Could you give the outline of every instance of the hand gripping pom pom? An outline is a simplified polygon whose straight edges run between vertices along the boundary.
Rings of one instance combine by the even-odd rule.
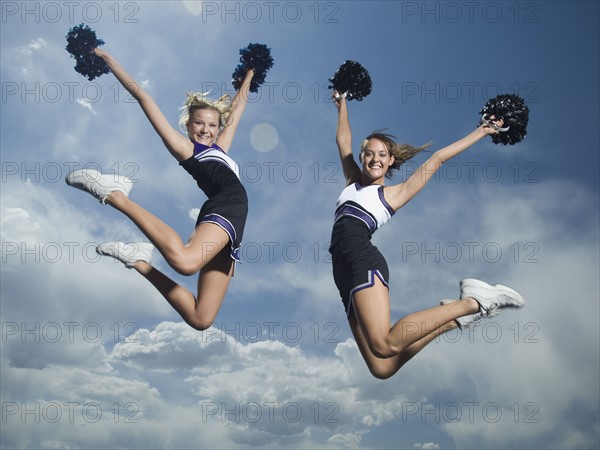
[[[328,86],[341,94],[346,93],[349,101],[355,99],[360,101],[365,97],[370,94],[372,88],[372,84],[370,76],[367,70],[359,63],[355,61],[347,60],[340,66],[332,78],[328,79],[332,84]]]
[[[502,119],[504,123],[503,128],[499,129],[500,133],[492,135],[492,139],[495,144],[501,143],[505,145],[513,145],[523,140],[527,133],[526,128],[528,123],[529,111],[522,98],[516,95],[510,94],[498,95],[495,99],[490,99],[479,113],[482,117],[481,122],[489,122],[492,116],[496,119]]]
[[[75,70],[79,73],[86,77],[91,81],[95,78],[110,72],[109,67],[103,59],[97,56],[92,52],[95,48],[104,44],[104,40],[97,39],[94,31],[90,29],[87,25],[81,24],[70,29],[66,37],[67,41],[66,49],[76,61]]]
[[[240,49],[240,63],[236,68],[232,76],[232,84],[236,91],[240,88],[247,71],[252,68],[255,71],[249,90],[256,93],[258,89],[264,82],[268,71],[273,65],[273,59],[270,54],[270,50],[265,44],[250,43],[247,47]]]

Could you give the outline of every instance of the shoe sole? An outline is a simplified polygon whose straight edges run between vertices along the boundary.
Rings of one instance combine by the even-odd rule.
[[[507,305],[508,307],[512,307],[519,308],[524,306],[525,302],[523,296],[513,289],[508,286],[498,283],[494,285],[491,285],[481,280],[473,278],[465,278],[460,281],[460,285],[461,291],[465,288],[467,289],[472,288],[484,289],[485,290],[494,291],[497,293],[503,294],[513,299],[518,305]]]
[[[82,185],[84,181],[96,180],[100,178],[102,174],[98,171],[94,169],[79,169],[81,170],[72,171],[65,177],[65,181],[67,185],[75,187],[81,189],[78,185]]]
[[[91,194],[95,197],[98,197],[86,188],[86,182],[95,181],[99,183],[101,187],[105,187],[97,181],[104,175],[100,172],[94,169],[81,169],[68,173],[65,179],[66,184],[70,186]],[[120,191],[128,197],[134,183],[126,176],[122,175],[114,176],[115,191]]]
[[[150,264],[152,253],[154,249],[153,245],[149,243],[142,243],[138,242],[130,243],[115,241],[100,244],[95,248],[98,255],[111,257],[124,264],[128,268],[132,268],[135,263],[139,261],[142,261]],[[147,257],[141,258],[133,260],[129,259],[133,254],[138,252]],[[122,252],[117,251],[115,252],[111,251],[116,247],[117,249],[121,248]],[[125,248],[131,246],[132,252],[128,252]],[[144,255],[145,251],[147,251],[149,255]]]
[[[499,290],[503,293],[505,293],[515,300],[520,306],[518,307],[522,307],[525,305],[525,301],[522,295],[512,288],[508,286],[501,284],[498,283],[494,285],[494,287]]]

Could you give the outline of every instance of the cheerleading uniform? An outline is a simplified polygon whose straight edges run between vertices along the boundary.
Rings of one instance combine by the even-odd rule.
[[[389,221],[394,213],[393,209],[386,201],[384,197],[384,187],[380,185],[361,186],[358,182],[345,187],[338,199],[336,205],[335,219],[332,232],[331,245],[329,250],[332,255],[333,271],[334,280],[339,291],[348,317],[353,314],[352,300],[354,293],[374,285],[376,275],[387,288],[389,277],[389,269],[383,256],[371,242],[371,236],[380,227]]]
[[[248,211],[248,200],[246,192],[239,178],[239,166],[221,148],[214,144],[210,147],[194,142],[194,151],[193,156],[179,163],[196,181],[200,189],[204,192],[208,199],[203,205],[197,219],[196,226],[201,223],[213,223],[221,227],[229,236],[231,244],[231,256],[234,260],[239,262],[239,249],[242,238]]]

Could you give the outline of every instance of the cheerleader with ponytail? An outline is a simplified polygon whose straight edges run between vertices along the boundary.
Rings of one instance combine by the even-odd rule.
[[[93,60],[105,64],[137,102],[169,152],[196,181],[199,187],[208,198],[201,208],[195,227],[188,241],[184,242],[171,227],[129,198],[132,183],[127,177],[102,174],[93,170],[78,170],[66,175],[67,184],[91,194],[104,204],[108,204],[131,219],[150,241],[134,243],[110,242],[97,246],[97,253],[120,260],[127,268],[134,269],[152,283],[156,288],[191,327],[200,330],[206,329],[213,323],[227,291],[237,261],[248,209],[248,198],[240,180],[238,164],[229,156],[230,147],[247,104],[249,91],[257,72],[250,63],[242,67],[237,91],[234,97],[225,96],[213,101],[202,93],[187,93],[179,125],[184,134],[173,128],[149,94],[134,80],[112,55],[96,45],[92,50]],[[151,254],[155,247],[173,269],[184,276],[199,273],[196,296],[151,265]]]
[[[385,178],[396,168],[426,148],[396,143],[392,135],[375,131],[362,142],[359,157],[360,165],[356,163],[353,154],[347,100],[353,99],[360,100],[371,91],[371,81],[363,67],[354,62],[346,62],[331,80],[334,100],[338,110],[338,121],[336,139],[343,170],[347,183],[337,202],[330,249],[332,256],[333,276],[347,314],[348,321],[360,351],[370,371],[375,377],[384,379],[392,376],[407,362],[439,335],[456,327],[471,328],[477,325],[481,319],[495,315],[501,308],[518,308],[524,305],[523,297],[511,288],[499,284],[491,285],[473,278],[466,278],[460,281],[461,298],[454,300],[443,300],[439,306],[412,313],[392,324],[390,317],[389,272],[385,258],[371,242],[371,236],[380,227],[390,220],[397,211],[421,191],[443,163],[456,156],[488,135],[495,138],[511,129],[511,144],[524,137],[528,111],[523,103],[514,98],[502,98],[490,102],[481,113],[483,117],[478,128],[461,139],[435,152],[410,176],[402,183],[385,186]],[[493,141],[506,143],[504,138]]]

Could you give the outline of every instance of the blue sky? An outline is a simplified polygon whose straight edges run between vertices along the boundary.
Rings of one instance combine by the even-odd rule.
[[[599,2],[522,1],[506,2],[1,2],[1,9],[1,299],[2,329],[1,356],[2,448],[499,448],[597,448],[599,444],[599,91]],[[336,110],[329,100],[328,79],[346,58],[362,62],[373,78],[373,91],[364,101],[348,103],[355,145],[372,130],[386,127],[403,141],[441,148],[476,127],[480,109],[490,97],[506,92],[522,95],[531,109],[527,138],[513,148],[482,141],[445,166],[428,187],[373,238],[390,264],[392,319],[458,295],[458,279],[469,275],[514,286],[525,295],[525,309],[505,312],[471,333],[449,334],[434,342],[390,380],[376,381],[368,372],[351,337],[332,277],[327,248],[335,201],[344,184],[335,147]],[[83,22],[93,28],[109,50],[151,94],[175,126],[185,91],[212,89],[214,97],[232,89],[228,79],[238,63],[238,50],[253,41],[270,45],[275,63],[262,90],[252,97],[230,153],[238,163],[251,203],[242,251],[242,259],[214,327],[202,333],[192,330],[138,274],[94,253],[96,242],[142,240],[142,234],[121,215],[62,182],[69,170],[87,166],[128,175],[136,181],[131,196],[188,238],[204,197],[164,148],[136,104],[129,100],[110,73],[90,82],[73,71],[74,61],[64,49],[68,29]],[[158,253],[153,262],[193,291],[197,279],[175,276]],[[398,183],[425,158],[420,155],[391,180]]]

